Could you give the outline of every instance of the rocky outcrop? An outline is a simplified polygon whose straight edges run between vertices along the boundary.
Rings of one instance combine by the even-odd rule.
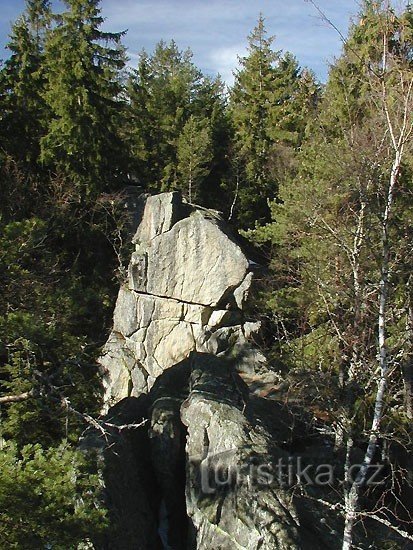
[[[246,344],[259,325],[245,321],[242,311],[251,283],[248,260],[217,213],[184,203],[178,193],[165,193],[157,196],[146,197],[141,221],[133,238],[135,248],[128,269],[128,277],[120,290],[115,309],[113,330],[104,349],[100,362],[103,372],[106,409],[126,397],[135,397],[149,392],[156,380],[163,372],[188,356],[191,351],[209,352],[218,355],[234,354],[244,348],[243,359],[238,368],[252,369],[265,358]]]
[[[271,443],[270,436],[265,430],[248,419],[248,388],[234,371],[232,364],[210,355],[192,354],[191,359],[190,392],[181,409],[181,418],[188,430],[186,449],[188,459],[186,492],[187,498],[187,512],[195,528],[197,549],[219,548],[223,550],[244,549],[290,550],[299,547],[298,520],[288,494],[268,474],[272,465],[286,455]]]
[[[283,488],[275,483],[266,483],[262,468],[284,455],[249,405],[249,389],[238,373],[248,373],[252,376],[263,367],[265,359],[250,342],[260,325],[245,318],[244,307],[252,280],[249,260],[218,214],[183,202],[178,193],[165,193],[157,196],[141,197],[140,221],[133,238],[134,249],[129,266],[127,278],[120,289],[115,309],[113,329],[103,350],[100,362],[105,392],[105,410],[112,423],[138,422],[145,416],[146,425],[136,431],[125,429],[112,433],[109,440],[101,441],[106,465],[106,486],[111,513],[119,528],[109,536],[105,548],[115,549],[122,548],[190,550],[217,548],[224,550],[287,549],[300,548],[297,530],[298,522],[294,506]]]

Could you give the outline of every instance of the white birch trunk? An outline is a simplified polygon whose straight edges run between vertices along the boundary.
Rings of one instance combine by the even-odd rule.
[[[353,539],[354,525],[358,514],[360,488],[366,483],[369,467],[374,459],[381,422],[383,417],[385,393],[387,385],[388,361],[386,335],[386,320],[389,283],[389,269],[390,247],[388,232],[391,212],[393,203],[394,191],[396,185],[401,163],[403,148],[402,145],[395,153],[386,200],[386,204],[383,217],[382,228],[381,273],[379,288],[378,340],[379,344],[379,361],[380,375],[376,393],[374,411],[367,448],[360,470],[356,478],[350,485],[349,490],[345,496],[345,521],[342,550],[351,550]]]

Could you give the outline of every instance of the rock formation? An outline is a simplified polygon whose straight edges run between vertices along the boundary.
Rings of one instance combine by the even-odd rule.
[[[273,463],[284,456],[283,452],[272,445],[269,434],[264,429],[248,419],[248,389],[233,371],[233,365],[209,355],[192,354],[189,396],[181,407],[181,419],[188,429],[186,449],[188,459],[187,474],[187,514],[195,526],[196,536],[194,549],[256,549],[260,548],[286,550],[297,548],[299,543],[298,530],[299,521],[287,493],[277,484],[278,480],[265,477]]]
[[[276,483],[266,484],[259,467],[284,455],[272,441],[264,425],[257,420],[249,403],[249,390],[238,373],[260,371],[265,361],[249,340],[260,325],[245,319],[244,306],[252,280],[249,261],[219,214],[183,202],[178,193],[165,193],[157,196],[143,196],[144,205],[139,225],[133,238],[134,250],[129,266],[127,279],[120,289],[115,309],[113,330],[104,348],[100,361],[105,392],[105,410],[112,423],[137,422],[143,417],[149,420],[140,431],[126,430],[112,433],[109,446],[105,441],[103,454],[106,462],[106,487],[111,514],[118,527],[104,548],[152,550],[156,548],[173,549],[300,549],[297,513],[285,490]]]
[[[129,266],[127,280],[120,290],[115,309],[113,330],[104,349],[100,362],[104,370],[105,402],[107,408],[124,398],[148,393],[156,380],[163,372],[188,356],[193,350],[220,355],[233,354],[244,348],[243,361],[238,365],[239,369],[252,368],[265,359],[246,344],[252,333],[259,328],[259,324],[244,321],[242,310],[252,279],[248,260],[217,213],[184,203],[178,193],[165,193],[160,195],[147,197],[142,219],[133,238],[135,248]]]

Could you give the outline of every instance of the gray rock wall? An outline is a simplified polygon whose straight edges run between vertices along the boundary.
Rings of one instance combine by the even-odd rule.
[[[248,418],[248,389],[237,374],[233,372],[232,364],[210,355],[196,353],[191,355],[191,371],[189,393],[181,408],[181,418],[188,430],[186,447],[187,455],[187,512],[196,529],[196,549],[203,550],[219,548],[223,550],[242,549],[290,550],[299,547],[298,520],[288,492],[279,485],[276,479],[271,482],[264,476],[265,469],[284,456],[283,452],[272,444],[269,435],[263,427],[253,424]]]

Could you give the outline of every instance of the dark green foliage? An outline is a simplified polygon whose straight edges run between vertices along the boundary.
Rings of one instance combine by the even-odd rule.
[[[273,123],[270,119],[273,98],[275,71],[275,64],[281,53],[271,50],[272,37],[267,38],[262,15],[258,23],[248,38],[249,46],[249,52],[247,57],[240,59],[241,69],[237,72],[234,86],[231,93],[231,109],[233,122],[235,130],[236,152],[243,167],[243,180],[239,190],[239,206],[245,225],[251,225],[255,219],[261,222],[268,221],[268,212],[267,199],[275,197],[277,190],[275,181],[271,179],[267,169],[273,140],[270,136],[270,128]]]
[[[273,36],[268,38],[264,24],[264,18],[260,16],[258,23],[248,38],[249,46],[248,56],[240,59],[241,68],[237,71],[234,86],[231,92],[230,110],[235,133],[233,156],[236,176],[238,205],[236,218],[243,228],[251,228],[269,221],[270,215],[268,201],[277,198],[279,184],[288,172],[293,172],[295,150],[300,146],[308,123],[316,106],[318,89],[313,77],[308,71],[301,71],[295,58],[289,53],[283,54],[272,49]]]
[[[128,137],[132,156],[133,176],[139,184],[153,191],[163,191],[177,188],[184,189],[188,187],[178,155],[178,147],[181,157],[183,144],[189,131],[189,126],[185,127],[189,120],[205,121],[211,135],[211,143],[205,164],[205,173],[198,187],[197,199],[207,206],[213,204],[222,179],[226,173],[225,157],[227,150],[229,135],[228,119],[225,110],[225,101],[222,82],[218,78],[213,80],[203,76],[192,62],[192,54],[190,50],[180,51],[175,43],[166,44],[160,41],[151,57],[145,52],[141,53],[138,67],[129,80],[129,91],[130,100]]]
[[[2,290],[0,298],[0,390],[2,395],[18,395],[30,391],[31,398],[1,406],[0,437],[17,446],[17,452],[8,447],[0,451],[0,462],[7,461],[0,475],[9,476],[13,461],[20,460],[20,449],[24,456],[15,468],[13,484],[1,482],[2,517],[0,537],[4,538],[7,532],[10,548],[32,548],[53,541],[54,547],[72,548],[79,539],[101,532],[104,513],[94,508],[92,495],[99,491],[97,479],[87,473],[86,462],[71,446],[76,446],[85,425],[80,416],[72,414],[64,405],[66,399],[77,412],[99,415],[100,401],[100,385],[95,360],[111,317],[114,289],[112,275],[115,264],[111,248],[102,229],[108,221],[96,209],[93,216],[85,210],[53,201],[41,206],[33,200],[33,214],[29,216],[24,212],[27,206],[17,204],[14,209],[12,197],[8,197],[4,214],[0,220],[0,282]],[[37,491],[37,486],[45,497],[39,505],[31,491]],[[63,438],[68,441],[64,448],[58,448]],[[11,189],[14,174],[8,174]],[[38,475],[37,484],[32,483],[34,475]],[[76,475],[79,481],[70,481]]]
[[[403,83],[412,80],[411,56],[399,53],[411,51],[402,37],[401,28],[407,35],[405,14],[393,19],[394,13],[376,7],[373,13],[369,12],[353,28],[343,55],[332,69],[326,92],[297,157],[297,171],[292,171],[280,184],[278,200],[271,203],[273,222],[250,233],[256,241],[267,244],[271,251],[269,280],[262,292],[260,303],[266,316],[272,320],[272,329],[276,337],[272,350],[273,356],[292,387],[296,384],[298,397],[310,407],[315,403],[329,415],[329,423],[338,454],[352,448],[350,457],[359,453],[363,457],[377,400],[378,364],[379,293],[383,283],[383,222],[394,155],[384,104],[395,128],[401,128],[403,119],[402,105],[411,100]],[[388,379],[380,431],[390,450],[405,446],[405,453],[411,452],[411,435],[404,429],[412,414],[408,401],[408,380],[403,381],[403,370],[411,360],[411,248],[412,191],[412,143],[410,135],[406,142],[386,236],[389,248],[390,282],[386,306],[385,346],[393,369]],[[380,36],[388,17],[391,24],[389,59],[385,75],[375,74],[375,54],[384,40]],[[355,62],[350,46],[356,40],[365,46],[359,50],[372,63]],[[365,506],[380,506],[363,493]],[[394,42],[395,36],[402,40],[401,46]],[[374,460],[379,460],[380,442]]]
[[[176,44],[172,42],[168,45],[160,41],[151,57],[142,51],[138,67],[130,82],[131,113],[134,126],[133,135],[137,161],[141,160],[142,168],[137,174],[139,183],[158,191],[172,189],[176,183],[177,141],[190,114],[191,105],[201,85],[202,78],[201,74],[191,61],[192,53],[188,50],[184,52],[179,51]]]
[[[179,179],[178,187],[180,187],[185,197],[191,202],[196,203],[199,201],[200,191],[205,180],[211,171],[212,149],[211,131],[207,119],[198,119],[191,115],[182,130],[177,143],[177,171]]]
[[[379,77],[382,71],[383,55],[383,32],[385,28],[388,42],[388,55],[412,61],[412,25],[413,15],[411,6],[398,14],[391,8],[386,8],[382,2],[374,2],[364,0],[358,17],[349,30],[349,36],[343,48],[343,54],[332,67],[326,89],[326,100],[331,104],[329,109],[324,112],[326,118],[325,125],[333,135],[351,129],[351,126],[362,122],[364,117],[373,114],[368,99],[371,95],[371,83]],[[377,109],[377,102],[373,110]]]
[[[280,58],[274,73],[274,80],[272,90],[272,103],[270,115],[271,125],[269,133],[274,143],[297,148],[302,144],[306,128],[316,112],[319,93],[319,87],[316,82],[315,77],[310,71],[306,70],[301,71],[297,61],[291,53],[288,52]]]
[[[41,139],[41,160],[61,177],[67,178],[81,190],[81,195],[87,196],[113,188],[125,168],[122,164],[124,153],[119,135],[122,118],[122,110],[120,73],[125,63],[124,51],[120,43],[122,33],[107,33],[100,30],[103,20],[100,14],[99,0],[66,0],[67,11],[56,17],[56,25],[47,33],[45,51],[45,70],[47,81],[45,100],[52,115],[47,134]]]
[[[76,548],[77,544],[99,539],[108,521],[101,507],[96,462],[75,450],[85,425],[81,414],[99,415],[101,394],[95,359],[111,324],[117,273],[124,276],[124,218],[118,190],[131,181],[151,193],[179,189],[188,200],[224,211],[268,256],[268,272],[250,306],[268,322],[265,340],[273,366],[282,371],[291,396],[313,411],[314,402],[335,433],[363,450],[374,403],[377,357],[378,296],[382,269],[382,223],[393,153],[383,106],[383,93],[396,128],[403,127],[401,115],[412,73],[413,13],[409,7],[400,14],[378,2],[363,1],[359,18],[353,23],[341,57],[334,63],[323,94],[311,71],[301,69],[292,53],[275,51],[261,15],[248,40],[248,55],[241,59],[229,100],[222,79],[205,77],[193,63],[191,50],[180,51],[175,42],[159,42],[152,55],[142,51],[137,69],[126,73],[122,33],[104,33],[99,0],[65,0],[63,14],[53,15],[47,0],[27,0],[26,12],[13,25],[8,47],[11,53],[0,72],[2,151],[0,157],[0,396],[28,394],[23,400],[2,405],[0,421],[0,546],[10,548]],[[390,271],[386,342],[393,361],[382,431],[390,441],[397,435],[398,443],[408,445],[409,408],[402,374],[411,368],[413,333],[412,224],[413,160],[410,134],[400,169],[388,231]],[[389,71],[383,71],[383,28],[387,31]]]
[[[40,548],[75,549],[79,543],[98,538],[104,531],[107,526],[106,512],[100,507],[99,478],[91,469],[81,451],[74,451],[65,441],[56,448],[44,449],[39,445],[26,445],[19,451],[13,443],[3,443],[0,452],[0,545],[4,548],[27,549]]]
[[[27,0],[25,13],[13,25],[9,42],[7,46],[11,53],[10,57],[6,60],[0,74],[1,120],[0,132],[3,150],[24,166],[28,172],[37,170],[40,152],[39,143],[41,138],[45,133],[49,117],[49,112],[44,99],[44,94],[46,78],[44,64],[44,47],[45,35],[50,26],[51,20],[50,3],[45,0]]]
[[[121,218],[113,212],[118,198],[95,197],[104,189],[115,189],[121,172],[122,148],[116,131],[123,109],[118,99],[123,52],[120,46],[112,50],[99,42],[113,39],[117,45],[121,36],[101,34],[98,2],[68,2],[70,10],[57,18],[57,24],[50,26],[52,18],[46,2],[28,2],[27,11],[14,28],[10,47],[12,54],[1,73],[3,108],[1,123],[5,152],[1,158],[0,249],[0,388],[2,395],[30,394],[27,399],[2,406],[0,422],[2,477],[2,511],[0,535],[11,548],[30,548],[51,545],[57,548],[76,548],[78,542],[100,535],[105,526],[105,512],[97,508],[100,489],[98,479],[92,472],[93,461],[74,450],[85,425],[81,414],[99,415],[100,406],[100,383],[95,360],[110,323],[115,288],[113,274],[116,267],[111,233],[120,228]],[[40,141],[47,166],[60,174],[51,178],[39,163]],[[65,404],[78,412],[73,414]]]
[[[64,388],[64,393],[79,411],[97,411],[99,406],[98,385],[93,362],[105,328],[110,319],[112,286],[109,273],[105,273],[111,254],[104,235],[96,228],[71,228],[56,216],[48,222],[36,217],[1,225],[2,235],[1,241],[2,259],[0,274],[2,287],[0,325],[3,389],[12,394],[18,394],[32,388],[44,390],[46,394],[43,402],[32,400],[8,406],[4,427],[8,435],[23,443],[29,441],[42,441],[50,443],[67,432],[66,417],[59,400],[59,388]],[[70,428],[75,438],[79,420],[70,417]],[[106,259],[99,257],[105,249]],[[101,249],[95,252],[92,246],[96,246]]]

